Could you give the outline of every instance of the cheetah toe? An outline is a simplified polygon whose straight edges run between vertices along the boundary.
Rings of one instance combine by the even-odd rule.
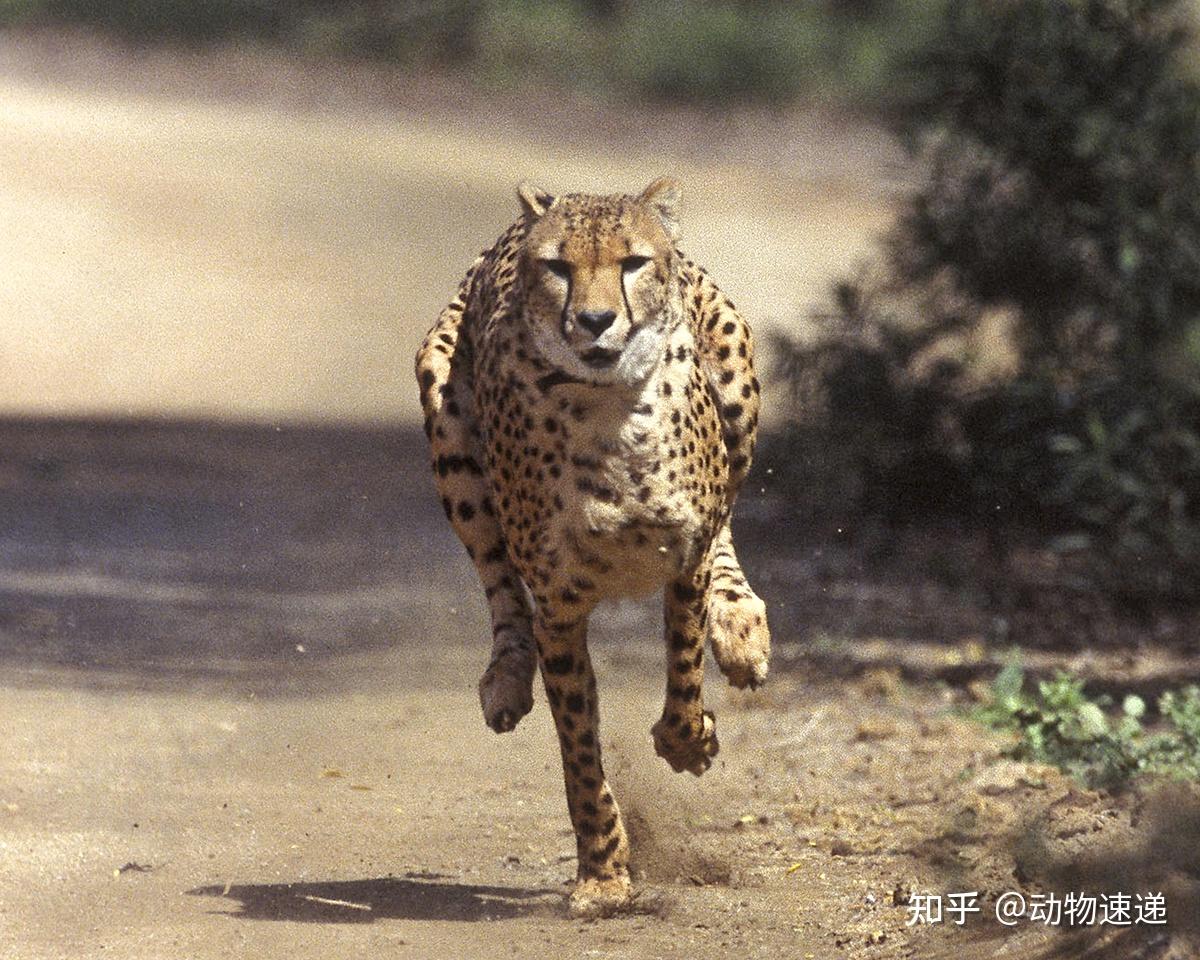
[[[498,733],[508,732],[514,729],[521,718],[531,711],[533,703],[532,687],[535,665],[523,656],[514,654],[493,660],[479,682],[479,695],[485,721],[492,730]]]
[[[747,593],[723,592],[717,589],[712,595],[710,613],[710,638],[713,654],[720,670],[733,687],[755,689],[766,680],[769,667],[770,637],[764,602],[752,592]]]
[[[568,899],[568,911],[573,918],[588,919],[610,916],[619,912],[631,902],[632,890],[630,878],[626,874],[609,879],[585,878],[578,880]]]
[[[704,711],[698,724],[678,723],[671,722],[675,717],[660,719],[652,729],[656,753],[667,761],[675,772],[687,771],[698,777],[708,770],[720,749],[715,727],[715,718],[711,711]]]

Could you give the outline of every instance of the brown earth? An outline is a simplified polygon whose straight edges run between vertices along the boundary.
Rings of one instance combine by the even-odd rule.
[[[835,676],[809,658],[813,637],[795,629],[786,570],[802,542],[781,512],[768,538],[743,525],[741,552],[775,619],[776,671],[763,692],[739,695],[711,674],[705,694],[717,713],[723,753],[703,779],[676,776],[654,756],[648,733],[662,694],[660,619],[653,602],[603,608],[593,625],[608,770],[632,826],[642,893],[632,914],[587,924],[567,920],[562,894],[575,869],[552,727],[542,699],[514,734],[497,737],[483,726],[473,688],[486,659],[486,613],[467,561],[439,513],[416,431],[276,428],[30,421],[0,428],[0,685],[0,956],[7,958],[444,957],[668,957],[1191,956],[1183,936],[1197,900],[1197,794],[1113,798],[1077,788],[1053,771],[1000,760],[1000,741],[956,715],[962,696],[937,683],[907,683],[887,668]],[[1166,891],[1172,927],[1112,931],[1101,952],[1034,923],[1004,931],[980,915],[959,926],[908,927],[907,893],[981,891],[985,910],[1005,890]],[[752,494],[747,514],[778,509]]]

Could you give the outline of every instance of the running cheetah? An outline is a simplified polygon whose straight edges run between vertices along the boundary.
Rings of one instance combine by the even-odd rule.
[[[560,741],[569,813],[577,839],[578,873],[569,908],[574,915],[598,915],[620,907],[630,897],[629,846],[622,818],[602,770],[596,685],[585,639],[589,615],[600,600],[664,591],[667,678],[664,711],[652,731],[656,751],[676,770],[702,775],[718,751],[714,717],[702,703],[703,647],[707,636],[719,668],[734,687],[756,687],[768,674],[769,636],[764,604],[750,588],[734,552],[729,523],[734,500],[751,466],[760,398],[749,327],[708,275],[678,249],[679,185],[664,177],[638,195],[549,194],[525,184],[517,188],[522,214],[497,242],[478,257],[419,349],[415,364],[438,489],[445,512],[478,569],[490,608],[493,640],[490,663],[478,687],[485,721],[496,732],[510,731],[532,707],[532,676],[539,665]]]

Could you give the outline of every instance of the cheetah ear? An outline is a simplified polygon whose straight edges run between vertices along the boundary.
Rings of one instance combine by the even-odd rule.
[[[518,199],[523,212],[531,217],[536,218],[542,216],[554,202],[556,198],[551,194],[533,185],[527,181],[522,181],[517,188]]]
[[[672,242],[679,240],[679,208],[681,193],[679,183],[671,177],[661,177],[656,179],[639,195],[638,200],[652,208],[659,217]]]

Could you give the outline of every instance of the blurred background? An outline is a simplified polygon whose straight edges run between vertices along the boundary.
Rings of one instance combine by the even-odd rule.
[[[1173,605],[1195,601],[1200,580],[1200,437],[1195,430],[1200,359],[1195,6],[1187,1],[956,4],[899,0],[833,0],[809,4],[758,2],[301,2],[140,3],[15,0],[1,5],[0,244],[0,412],[10,417],[180,418],[224,423],[414,425],[418,414],[408,368],[415,346],[473,256],[513,218],[513,183],[527,177],[553,190],[631,190],[663,171],[684,182],[687,248],[713,271],[758,330],[768,389],[764,487],[810,530],[854,532],[867,560],[886,560],[909,531],[950,523],[957,549],[928,559],[935,576],[971,571],[1004,641],[1014,618],[1046,602],[1076,609],[1054,632],[1127,643],[1130,608],[1177,636]],[[991,584],[986,572],[1014,566],[1013,576]]]
[[[903,155],[877,126],[852,114],[876,106],[887,62],[918,34],[926,5],[651,4],[521,3],[254,3],[5,3],[4,106],[3,257],[8,267],[0,308],[5,319],[0,409],[14,413],[221,416],[256,419],[390,421],[417,413],[407,367],[416,345],[469,263],[513,218],[515,182],[525,176],[556,190],[634,190],[661,170],[685,182],[691,251],[714,268],[760,325],[791,324],[890,219],[891,185],[904,175]]]
[[[4,707],[17,744],[0,769],[49,793],[63,779],[40,756],[39,717],[59,716],[63,744],[93,721],[135,747],[144,728],[87,691],[222,696],[231,704],[321,691],[329,714],[308,742],[328,752],[358,690],[388,687],[374,707],[432,703],[433,728],[414,727],[412,749],[463,725],[488,626],[474,576],[435,499],[410,365],[418,344],[472,259],[514,219],[519,179],[556,191],[636,192],[659,174],[682,181],[684,244],[740,306],[757,333],[766,418],[755,471],[738,507],[739,553],[770,609],[783,699],[742,704],[782,723],[822,678],[861,685],[865,703],[917,682],[908,720],[956,705],[1011,739],[1005,755],[1058,767],[1088,786],[1118,789],[1143,775],[1200,778],[1200,140],[1200,5],[1192,0],[715,0],[0,0],[0,654],[11,686],[35,692]],[[653,605],[622,605],[596,625],[615,672],[657,657]],[[264,733],[228,761],[243,774],[283,748]],[[147,707],[156,724],[188,731],[190,708]],[[865,750],[875,737],[854,714],[847,737]],[[185,778],[192,762],[181,747],[161,763]],[[1200,878],[1194,859],[1175,868],[1195,897]],[[137,753],[98,757],[124,776]],[[273,718],[272,730],[299,722],[302,711]],[[465,732],[456,762],[475,754]]]

